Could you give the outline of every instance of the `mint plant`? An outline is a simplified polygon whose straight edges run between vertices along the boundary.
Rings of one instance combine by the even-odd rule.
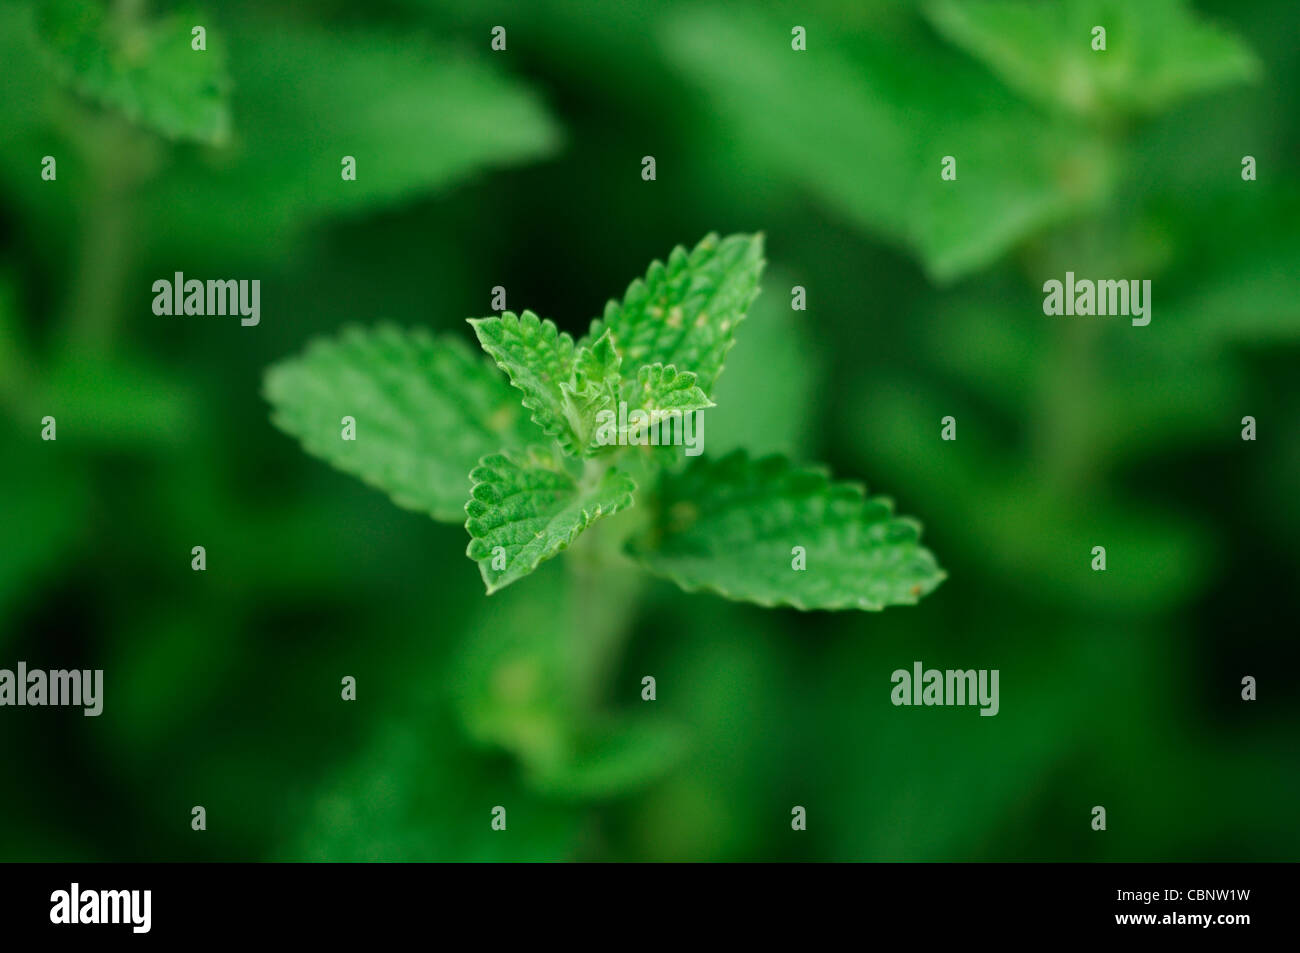
[[[600,431],[610,419],[655,419],[655,415],[701,413],[706,420],[712,392],[758,287],[764,264],[762,235],[706,236],[691,252],[678,246],[665,263],[654,262],[578,341],[529,311],[469,320],[482,347],[505,377],[456,338],[383,326],[373,330],[348,329],[337,339],[316,341],[302,354],[271,367],[264,382],[276,426],[299,439],[307,451],[385,491],[398,504],[449,522],[464,520],[470,539],[466,555],[477,563],[489,594],[517,581],[582,538],[600,520],[611,528],[586,545],[585,563],[598,567],[631,563],[691,590],[708,590],[734,600],[804,609],[865,609],[916,603],[945,578],[931,553],[921,545],[919,523],[894,514],[891,500],[868,496],[860,484],[833,481],[823,468],[796,465],[780,455],[757,459],[739,449],[716,461],[644,439],[611,440]]]

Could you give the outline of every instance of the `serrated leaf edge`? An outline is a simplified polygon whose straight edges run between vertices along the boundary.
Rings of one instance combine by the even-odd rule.
[[[865,483],[853,480],[834,480],[828,467],[818,464],[796,465],[783,454],[773,454],[751,459],[745,450],[739,449],[707,464],[713,468],[719,468],[739,458],[746,460],[756,467],[779,460],[787,464],[786,475],[800,474],[819,477],[825,488],[845,488],[855,492],[864,507],[872,503],[884,506],[890,520],[913,526],[917,533],[917,546],[935,566],[935,577],[914,596],[894,602],[884,603],[860,597],[855,599],[848,598],[814,606],[797,597],[752,597],[738,594],[721,585],[688,581],[674,571],[657,568],[645,562],[631,540],[625,551],[641,568],[652,575],[672,582],[687,593],[708,592],[731,601],[769,608],[792,608],[803,612],[816,611],[836,611],[852,608],[868,611],[882,611],[890,607],[916,605],[946,580],[948,575],[928,548],[920,544],[922,523],[913,517],[895,515],[893,499],[883,496],[868,496]]]

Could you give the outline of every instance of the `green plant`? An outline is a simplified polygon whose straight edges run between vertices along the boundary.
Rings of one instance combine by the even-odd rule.
[[[705,411],[738,327],[757,293],[764,263],[762,235],[707,236],[690,252],[678,246],[665,263],[655,262],[578,342],[531,312],[470,320],[482,346],[521,394],[526,417],[501,377],[457,340],[385,326],[373,331],[351,329],[269,369],[265,390],[277,426],[298,438],[307,451],[389,493],[396,503],[448,522],[461,519],[465,473],[472,483],[463,511],[471,540],[466,554],[477,562],[489,594],[521,578],[572,544],[597,521],[631,510],[616,531],[586,545],[585,564],[613,566],[627,559],[690,590],[704,589],[738,600],[808,609],[875,609],[916,602],[945,578],[930,552],[920,545],[920,524],[894,514],[891,500],[868,496],[859,484],[832,481],[822,468],[799,467],[779,455],[756,460],[738,450],[715,462],[661,444],[660,433],[685,432],[684,415]],[[629,421],[622,440],[614,439],[613,421]],[[667,431],[655,431],[651,421],[666,421]]]

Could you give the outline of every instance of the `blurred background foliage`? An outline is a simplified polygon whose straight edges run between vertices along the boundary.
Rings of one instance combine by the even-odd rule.
[[[1295,860],[1300,854],[1297,536],[1300,532],[1299,233],[1300,6],[1286,0],[812,2],[764,4],[446,0],[226,2],[196,8],[153,0],[0,2],[0,666],[104,668],[105,714],[11,707],[0,712],[0,858],[8,860],[265,859]],[[465,317],[488,314],[492,286],[576,333],[650,261],[710,231],[766,231],[771,267],[707,422],[708,453],[739,446],[828,462],[919,516],[950,580],[919,607],[874,614],[767,611],[557,562],[488,600],[460,529],[436,524],[314,460],[270,426],[259,390],[264,366],[345,325],[390,321],[466,335]],[[928,666],[1001,670],[1001,714],[891,706],[889,673],[920,659]],[[1041,282],[1064,274],[1153,279],[1153,322],[1043,316]],[[173,274],[261,279],[263,321],[153,316],[151,282]],[[615,611],[589,619],[583,585],[613,587]],[[1093,24],[1108,26],[1107,53],[1088,49]],[[493,805],[508,807],[508,832],[488,830]],[[958,157],[958,181],[939,181],[941,156]],[[640,701],[642,675],[658,678],[658,702]],[[792,805],[808,808],[808,832],[790,831]],[[1245,674],[1260,679],[1258,702],[1239,699]],[[1095,544],[1108,547],[1108,572],[1088,569]],[[1109,831],[1089,830],[1094,804],[1107,806]],[[207,28],[207,53],[188,49],[193,24]],[[341,676],[357,677],[358,701],[340,701]],[[189,830],[193,804],[207,807],[208,831]],[[357,181],[340,181],[341,156],[357,156]],[[58,418],[58,442],[39,440],[44,415]],[[958,418],[957,442],[938,439],[945,414]],[[807,287],[808,311],[789,310],[794,284]],[[641,181],[641,156],[656,156],[658,181]],[[488,49],[494,25],[507,27],[507,52]],[[1256,157],[1259,181],[1241,180],[1242,155]],[[202,544],[208,571],[190,571],[190,547]],[[791,52],[793,25],[807,28],[807,52]],[[1246,414],[1258,418],[1258,441],[1240,440]],[[57,181],[40,178],[43,156],[57,157]]]

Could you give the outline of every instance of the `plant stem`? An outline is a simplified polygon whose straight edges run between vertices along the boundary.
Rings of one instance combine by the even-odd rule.
[[[1057,351],[1051,361],[1052,371],[1046,378],[1042,399],[1044,409],[1043,428],[1039,435],[1041,468],[1045,483],[1067,496],[1085,481],[1093,462],[1091,429],[1095,406],[1095,364],[1101,324],[1083,319],[1066,326],[1057,344]]]
[[[570,659],[567,667],[578,707],[589,711],[598,707],[605,697],[629,636],[643,582],[619,551],[623,535],[615,517],[592,525],[571,547],[568,561],[570,584],[570,627],[573,637],[569,645]]]
[[[62,326],[64,350],[106,353],[111,347],[125,283],[135,252],[135,191],[139,183],[153,174],[158,158],[154,148],[129,122],[117,114],[78,109],[72,113],[68,137],[78,144],[85,163],[90,187],[81,218],[77,265]],[[114,0],[113,13],[121,29],[129,29],[144,16],[145,0]]]
[[[127,172],[122,166],[121,152],[110,148],[96,171],[94,190],[83,215],[78,252],[78,262],[64,324],[67,347],[99,353],[107,351],[111,345],[117,313],[132,255],[132,204],[128,193]]]

